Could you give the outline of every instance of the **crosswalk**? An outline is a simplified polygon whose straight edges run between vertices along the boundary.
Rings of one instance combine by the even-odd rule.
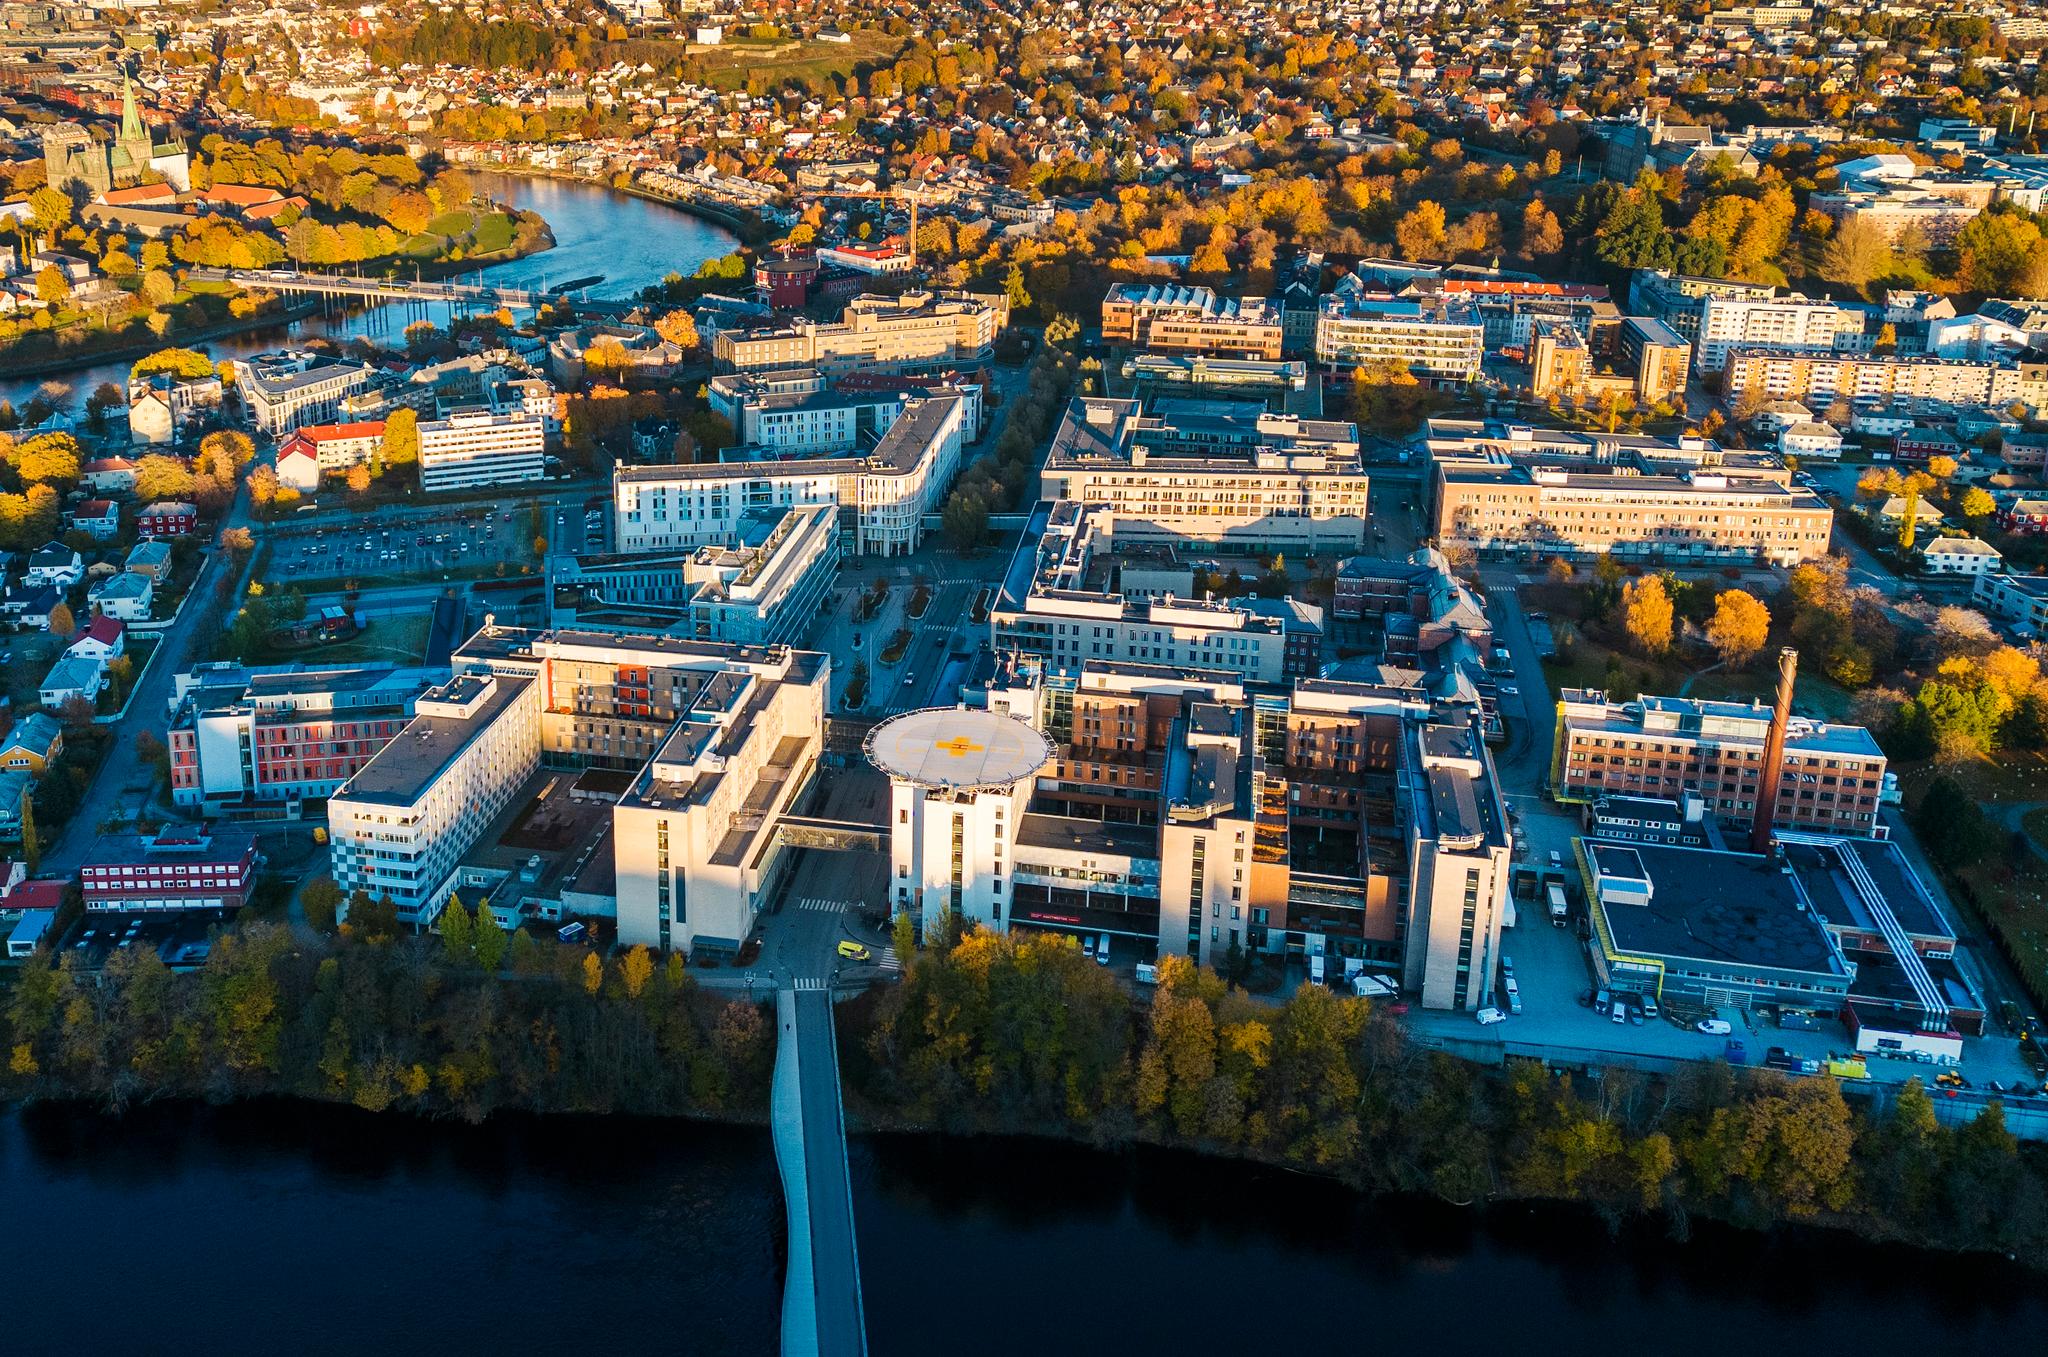
[[[876,961],[878,968],[886,973],[900,973],[903,969],[902,964],[893,946],[885,946],[878,955]]]
[[[800,977],[794,980],[792,988],[796,992],[817,991],[823,991],[829,989],[829,982],[822,978]]]
[[[807,912],[839,914],[847,907],[847,902],[814,897],[801,897],[794,902],[798,909]]]

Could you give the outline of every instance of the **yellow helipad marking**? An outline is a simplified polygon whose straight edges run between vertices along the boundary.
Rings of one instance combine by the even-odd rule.
[[[946,741],[935,743],[934,748],[955,757],[961,757],[972,752],[983,752],[986,747],[972,742],[962,736]]]

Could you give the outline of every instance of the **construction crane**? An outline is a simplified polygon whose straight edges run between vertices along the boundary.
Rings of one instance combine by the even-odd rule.
[[[924,185],[921,181],[913,185],[871,191],[830,188],[811,191],[810,196],[820,199],[831,198],[893,202],[903,201],[909,204],[908,257],[913,269],[917,264],[918,209],[924,195]]]

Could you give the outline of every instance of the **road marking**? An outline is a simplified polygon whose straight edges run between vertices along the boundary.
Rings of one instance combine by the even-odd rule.
[[[893,946],[885,946],[879,955],[877,963],[878,968],[885,972],[899,972],[903,969],[902,964]]]
[[[827,989],[828,985],[825,980],[816,978],[800,978],[794,980],[793,989],[798,992],[811,991],[822,991]]]
[[[843,912],[848,902],[812,897],[805,897],[798,900],[798,908],[804,911],[837,914]]]

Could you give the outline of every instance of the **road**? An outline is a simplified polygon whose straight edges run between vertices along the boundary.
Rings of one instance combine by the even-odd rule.
[[[145,731],[161,739],[174,676],[206,657],[205,650],[214,637],[194,624],[194,617],[208,606],[218,581],[231,571],[234,575],[233,597],[239,599],[247,573],[225,552],[215,549],[207,552],[190,592],[192,614],[164,633],[150,662],[138,679],[124,716],[106,728],[113,739],[110,751],[79,805],[56,838],[44,848],[38,874],[63,878],[74,874],[99,834],[99,826],[115,817],[135,767],[135,739]],[[222,521],[222,529],[249,526],[246,490],[239,490]]]

